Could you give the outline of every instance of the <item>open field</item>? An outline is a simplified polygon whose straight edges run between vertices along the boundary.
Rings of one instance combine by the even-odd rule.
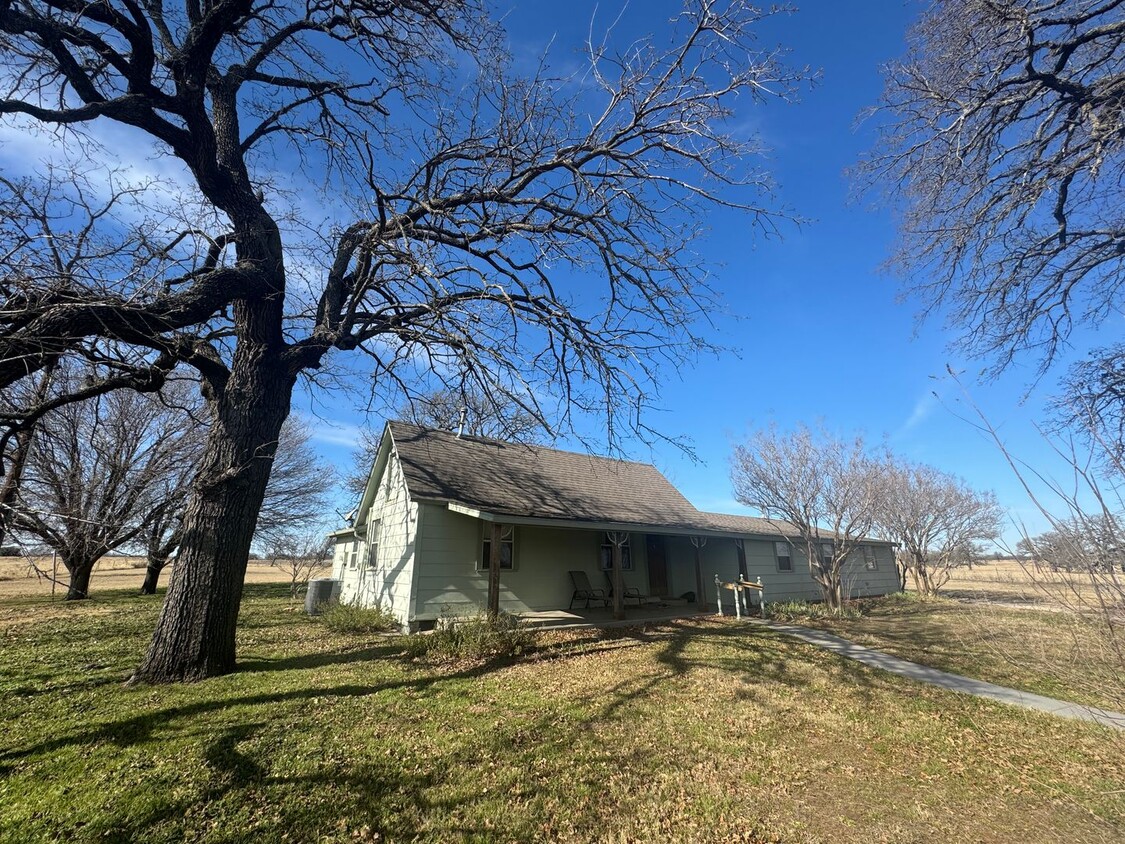
[[[52,558],[48,556],[39,558],[16,557],[0,557],[0,599],[21,596],[49,597],[52,592]],[[95,598],[102,592],[120,590],[139,590],[144,577],[144,557],[117,557],[104,557],[97,564],[91,579],[90,593]],[[288,582],[288,575],[281,569],[259,561],[250,561],[245,583]],[[55,596],[61,599],[65,595],[68,573],[59,565]],[[169,566],[161,575],[161,582],[165,584],[172,571]],[[49,576],[36,575],[33,564],[37,567]]]
[[[1060,606],[1078,609],[1096,606],[1096,596],[1087,578],[1081,574],[1050,571],[1048,567],[1036,567],[1033,563],[1021,564],[1012,558],[973,566],[954,568],[952,578],[942,589],[942,594],[948,597],[1040,606],[1048,608]]]
[[[606,841],[911,842],[934,841],[1107,842],[1125,839],[1125,756],[1116,733],[913,684],[732,620],[694,620],[642,630],[548,633],[537,650],[517,664],[424,665],[406,659],[399,638],[334,634],[305,617],[278,585],[250,585],[239,631],[241,671],[190,686],[127,688],[121,683],[145,646],[157,604],[124,592],[74,604],[17,597],[0,606],[0,841]]]

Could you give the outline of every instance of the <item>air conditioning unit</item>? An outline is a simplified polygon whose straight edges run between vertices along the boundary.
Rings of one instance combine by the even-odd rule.
[[[318,578],[310,581],[307,590],[305,604],[306,613],[311,616],[319,615],[325,605],[338,602],[341,588],[341,581],[333,578]]]

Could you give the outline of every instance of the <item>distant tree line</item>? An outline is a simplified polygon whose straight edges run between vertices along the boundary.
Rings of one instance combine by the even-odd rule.
[[[153,392],[119,390],[93,396],[87,401],[64,402],[38,417],[25,431],[17,483],[12,485],[0,513],[7,535],[55,552],[69,577],[67,600],[88,598],[92,571],[97,561],[114,550],[129,550],[147,557],[142,593],[154,595],[161,572],[174,559],[182,540],[185,513],[197,475],[209,422],[195,382],[172,380]],[[331,468],[322,464],[311,447],[309,428],[295,416],[282,427],[268,490],[256,524],[256,543],[268,549],[323,522],[335,477]],[[0,413],[17,415],[29,389],[35,400],[74,393],[95,376],[81,367],[59,365],[42,374],[39,381],[5,392]]]

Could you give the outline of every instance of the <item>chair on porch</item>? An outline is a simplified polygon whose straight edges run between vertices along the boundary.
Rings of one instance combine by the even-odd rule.
[[[586,572],[581,570],[572,570],[568,572],[575,588],[568,609],[572,611],[575,601],[585,599],[585,609],[589,609],[591,600],[601,600],[604,606],[609,606],[609,598],[605,590],[592,587]]]
[[[637,606],[643,606],[650,596],[642,594],[637,587],[633,587],[625,586],[623,590],[622,599],[623,604],[629,600],[637,600]],[[608,595],[611,599],[613,595],[613,584],[612,573],[606,570],[605,574],[608,585]]]

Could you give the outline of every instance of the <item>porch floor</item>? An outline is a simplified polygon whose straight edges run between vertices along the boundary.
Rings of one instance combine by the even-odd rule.
[[[530,626],[538,628],[607,627],[633,626],[639,623],[667,621],[688,617],[714,614],[714,609],[699,610],[696,604],[670,602],[663,605],[649,604],[639,606],[633,605],[625,607],[625,619],[614,619],[612,607],[593,606],[589,609],[577,608],[573,610],[554,610],[520,613],[519,618]]]

